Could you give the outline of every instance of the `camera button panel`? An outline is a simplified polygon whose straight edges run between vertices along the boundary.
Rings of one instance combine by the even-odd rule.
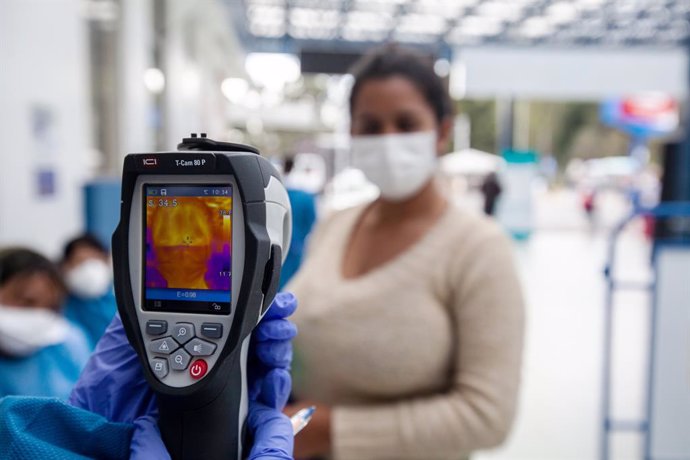
[[[197,380],[203,377],[206,373],[208,369],[207,363],[202,359],[197,359],[193,364],[190,369],[190,375],[193,379]]]
[[[215,344],[198,338],[195,338],[186,345],[185,344],[185,348],[192,356],[208,356],[212,355],[215,351],[217,347]]]
[[[223,332],[223,325],[219,323],[203,323],[201,327],[201,335],[207,338],[214,339],[221,339]]]
[[[190,323],[176,323],[172,329],[172,336],[179,344],[183,345],[193,338],[195,334],[194,325]]]
[[[160,379],[165,378],[168,374],[168,363],[166,359],[162,358],[154,358],[150,360],[150,365],[154,375]]]
[[[149,350],[157,354],[169,355],[171,353],[176,350],[180,346],[170,337],[166,337],[164,338],[151,341],[149,346]]]
[[[174,353],[170,357],[171,368],[174,370],[181,371],[186,370],[192,357],[183,349],[181,348]]]
[[[149,319],[145,324],[145,341],[151,369],[156,377],[163,383],[179,386],[185,381],[190,384],[204,377],[216,362],[218,351],[225,341],[224,332],[224,324],[219,322],[203,322],[180,318],[182,321],[174,321],[158,319]],[[166,331],[169,335],[160,338]]]
[[[168,325],[167,326],[167,321],[161,320],[149,320],[146,324],[146,330],[147,334],[152,335],[162,335],[166,333]]]

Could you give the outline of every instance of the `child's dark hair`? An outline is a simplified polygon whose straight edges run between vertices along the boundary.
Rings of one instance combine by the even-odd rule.
[[[71,239],[64,247],[62,261],[63,263],[71,257],[78,247],[85,246],[92,248],[106,255],[108,254],[108,250],[102,242],[92,234],[86,233]]]
[[[375,49],[361,58],[353,67],[351,72],[355,79],[351,92],[349,101],[350,113],[353,112],[354,102],[361,87],[367,81],[377,79],[383,79],[395,76],[399,76],[407,79],[414,84],[424,97],[432,109],[439,123],[453,114],[452,103],[445,84],[443,80],[437,76],[434,70],[434,61],[432,56],[423,54],[417,51],[394,44],[389,44]]]
[[[4,285],[8,281],[16,277],[22,277],[40,273],[48,276],[64,293],[66,289],[62,278],[55,264],[45,257],[35,251],[25,248],[18,247],[16,248],[9,248],[0,250],[0,286]]]

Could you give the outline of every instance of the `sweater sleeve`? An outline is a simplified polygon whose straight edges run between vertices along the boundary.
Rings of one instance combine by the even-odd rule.
[[[455,258],[448,273],[453,286],[449,305],[455,331],[455,359],[451,387],[443,393],[374,406],[341,406],[333,408],[332,431],[333,453],[336,460],[458,458],[475,450],[497,446],[505,440],[514,419],[520,376],[523,340],[524,310],[522,294],[512,257],[512,249],[507,237],[494,232],[464,257]]]

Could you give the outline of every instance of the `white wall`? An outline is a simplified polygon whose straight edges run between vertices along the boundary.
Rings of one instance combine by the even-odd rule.
[[[663,91],[677,97],[686,97],[688,89],[688,59],[685,51],[680,48],[654,49],[556,48],[480,47],[457,49],[454,58],[451,82],[451,91],[454,97],[490,98],[512,96],[523,98],[572,100],[598,100],[605,97],[625,95],[643,91]]]
[[[152,32],[153,22],[152,0],[122,0],[122,9],[120,43],[120,81],[119,134],[120,156],[117,163],[121,165],[125,155],[131,153],[152,151],[155,143],[155,127],[153,117],[153,96],[145,87],[143,78],[145,70],[153,66],[153,39]]]
[[[80,186],[85,178],[87,151],[91,144],[89,120],[89,93],[87,59],[87,31],[85,22],[80,15],[82,2],[78,0],[1,0],[0,5],[0,156],[0,246],[15,244],[29,245],[52,256],[57,254],[65,240],[72,236],[82,228],[82,204]],[[54,171],[56,182],[56,194],[40,198],[37,192],[36,171],[39,167]],[[32,128],[32,115],[39,106],[53,117],[44,140],[37,139]]]
[[[656,310],[655,335],[655,342],[652,349],[653,357],[653,381],[650,389],[651,405],[650,422],[651,451],[650,459],[690,459],[690,428],[687,423],[690,418],[690,311],[687,300],[690,295],[690,286],[688,282],[688,267],[690,263],[690,249],[681,247],[665,247],[661,246],[656,255],[657,285],[654,302]]]

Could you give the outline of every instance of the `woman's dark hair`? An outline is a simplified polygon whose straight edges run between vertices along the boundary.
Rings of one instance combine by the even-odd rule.
[[[88,233],[85,233],[70,240],[64,247],[63,252],[62,263],[66,262],[74,253],[78,247],[85,246],[96,250],[107,256],[108,255],[108,251],[101,241],[93,235]]]
[[[355,79],[351,92],[349,101],[350,113],[353,112],[354,102],[363,84],[370,80],[383,79],[395,76],[399,76],[407,79],[417,87],[433,110],[438,122],[442,122],[446,117],[451,116],[453,112],[452,103],[445,84],[443,80],[437,76],[434,70],[434,61],[432,55],[426,55],[412,49],[402,47],[396,44],[389,44],[375,49],[361,58],[352,68],[351,73]]]
[[[62,291],[66,290],[63,280],[55,264],[45,257],[35,251],[25,248],[7,248],[0,251],[0,287],[10,280],[19,276],[29,276],[35,274],[44,274],[50,278]]]

